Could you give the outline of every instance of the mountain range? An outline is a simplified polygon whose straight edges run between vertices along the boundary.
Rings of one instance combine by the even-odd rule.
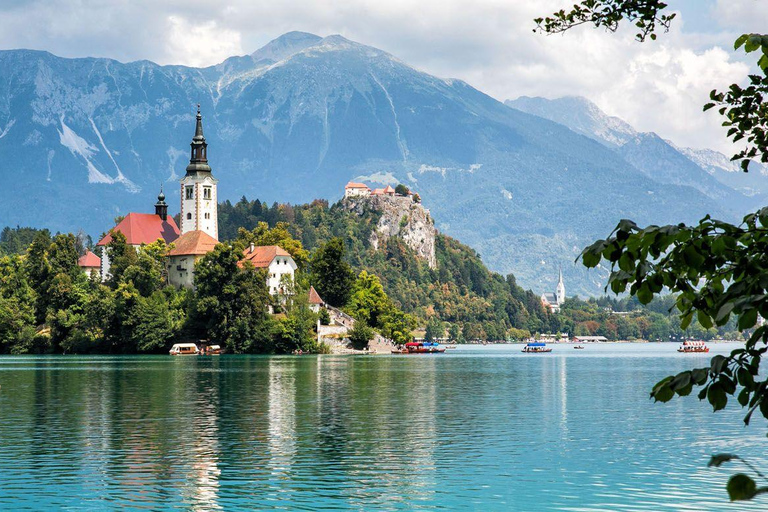
[[[694,221],[708,213],[732,221],[759,202],[765,190],[757,185],[739,187],[728,180],[715,153],[687,153],[653,134],[641,134],[585,101],[520,98],[505,105],[460,80],[438,78],[412,68],[387,52],[336,36],[325,37],[291,31],[250,55],[234,57],[212,67],[161,66],[147,61],[125,63],[99,58],[66,59],[35,50],[0,51],[0,173],[5,185],[0,210],[0,225],[28,225],[60,230],[83,230],[96,236],[113,226],[112,219],[129,211],[150,211],[162,184],[174,214],[194,125],[195,104],[201,103],[211,165],[219,183],[219,198],[235,201],[243,195],[271,202],[305,202],[317,198],[338,199],[349,179],[376,184],[404,183],[419,192],[440,230],[474,247],[493,270],[516,274],[519,284],[539,292],[552,290],[562,267],[568,294],[602,294],[606,269],[588,272],[573,262],[583,246],[608,234],[621,217],[644,223]]]

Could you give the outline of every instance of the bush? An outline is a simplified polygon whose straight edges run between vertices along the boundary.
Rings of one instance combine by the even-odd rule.
[[[357,350],[362,350],[366,348],[374,335],[374,330],[364,322],[357,320],[352,328],[347,332],[347,336],[352,344],[353,348]]]

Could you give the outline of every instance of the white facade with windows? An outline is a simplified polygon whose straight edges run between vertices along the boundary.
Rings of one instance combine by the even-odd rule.
[[[217,180],[209,173],[204,174],[200,173],[192,175],[188,175],[181,179],[181,199],[180,232],[184,234],[193,231],[203,231],[215,239],[218,239],[217,207]]]

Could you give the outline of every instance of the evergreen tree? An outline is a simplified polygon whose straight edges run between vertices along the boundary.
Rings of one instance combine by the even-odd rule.
[[[345,248],[341,238],[335,237],[316,250],[311,259],[311,282],[320,295],[330,306],[342,307],[349,301],[355,278],[353,270],[345,258]]]

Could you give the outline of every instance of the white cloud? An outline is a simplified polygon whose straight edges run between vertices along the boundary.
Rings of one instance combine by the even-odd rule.
[[[169,28],[166,43],[166,56],[171,62],[190,66],[201,67],[221,62],[230,56],[242,54],[241,36],[238,31],[220,27],[215,20],[197,24],[183,17],[174,15],[168,17]]]

